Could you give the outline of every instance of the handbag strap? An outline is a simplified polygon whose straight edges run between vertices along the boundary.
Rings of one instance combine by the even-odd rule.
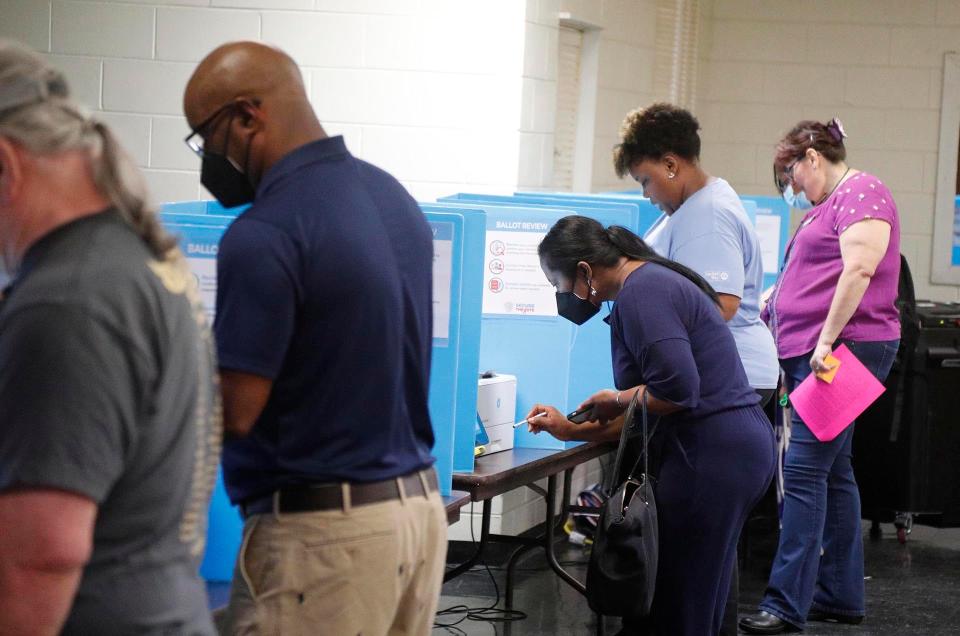
[[[633,414],[636,408],[636,404],[640,399],[640,395],[642,391],[641,413],[643,444],[642,454],[635,462],[628,475],[628,479],[632,479],[641,459],[643,459],[644,465],[643,476],[646,477],[649,468],[648,453],[649,438],[648,429],[647,391],[645,387],[635,392],[630,405],[634,410],[628,409]],[[625,420],[622,429],[616,457],[612,473],[611,483],[605,489],[608,496],[617,484],[628,437],[633,423]],[[659,423],[654,426],[654,432]]]

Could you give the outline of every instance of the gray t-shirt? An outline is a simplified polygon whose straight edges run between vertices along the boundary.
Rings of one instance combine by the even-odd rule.
[[[56,488],[87,496],[98,504],[92,557],[85,570],[63,633],[70,634],[213,634],[204,587],[197,573],[205,542],[207,508],[216,472],[221,436],[221,411],[214,378],[215,362],[212,343],[183,259],[155,260],[146,246],[114,211],[107,211],[59,227],[31,247],[0,311],[0,493],[14,488]]]

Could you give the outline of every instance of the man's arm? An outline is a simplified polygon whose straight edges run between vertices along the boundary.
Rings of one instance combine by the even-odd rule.
[[[266,406],[273,384],[272,380],[258,375],[221,369],[220,374],[221,387],[224,415],[224,430],[226,434],[238,437],[244,437],[248,435]]]
[[[31,489],[0,494],[0,609],[0,635],[55,635],[62,629],[81,578],[83,568],[92,553],[93,529],[97,511],[96,504],[89,498],[59,490]]]

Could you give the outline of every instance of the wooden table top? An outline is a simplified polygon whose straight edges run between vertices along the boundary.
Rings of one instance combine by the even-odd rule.
[[[448,524],[451,525],[459,520],[460,516],[460,511],[462,507],[470,502],[471,498],[470,493],[454,490],[448,495],[442,496],[443,502],[446,509]]]
[[[616,450],[617,446],[616,442],[589,442],[567,449],[517,448],[477,457],[473,473],[453,473],[453,488],[468,493],[473,501],[481,501],[561,472],[595,458]]]

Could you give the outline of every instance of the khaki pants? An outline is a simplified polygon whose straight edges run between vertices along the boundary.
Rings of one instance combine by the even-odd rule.
[[[446,515],[440,496],[433,492],[428,497],[418,496],[339,510],[275,515],[271,513],[251,516],[245,524],[228,606],[217,622],[220,633],[232,635],[376,636],[429,635],[438,603],[446,555]]]

